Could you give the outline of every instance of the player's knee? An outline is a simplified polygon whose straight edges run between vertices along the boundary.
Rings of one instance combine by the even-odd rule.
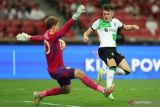
[[[85,76],[85,75],[81,70],[77,69],[76,68],[76,73],[75,77],[80,78],[86,77]]]
[[[131,71],[131,70],[129,66],[125,69],[129,72]]]
[[[129,75],[131,70],[129,66],[124,69],[125,73],[125,75]]]

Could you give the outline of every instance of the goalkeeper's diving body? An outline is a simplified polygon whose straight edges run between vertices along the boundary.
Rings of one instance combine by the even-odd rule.
[[[101,79],[103,74],[105,73],[107,74],[106,79],[107,88],[108,86],[109,88],[112,84],[114,76],[114,74],[122,75],[126,75],[130,74],[130,67],[126,60],[125,61],[125,57],[117,51],[116,46],[116,40],[117,32],[119,28],[127,31],[136,30],[140,29],[139,28],[139,26],[135,25],[127,25],[122,23],[122,22],[115,18],[113,18],[114,14],[112,5],[108,4],[104,4],[103,7],[103,19],[99,19],[95,21],[89,29],[85,32],[84,33],[83,38],[84,42],[88,42],[89,38],[89,36],[93,31],[97,31],[99,37],[100,45],[98,51],[99,56],[105,63],[109,68],[109,70],[101,69],[98,70],[98,83],[99,83]],[[110,99],[114,99],[112,93],[107,97]]]
[[[62,55],[62,51],[59,40],[61,37],[65,36],[66,32],[73,26],[75,22],[81,14],[85,12],[85,7],[82,5],[80,5],[76,12],[72,17],[71,19],[66,22],[60,30],[58,30],[58,27],[59,21],[56,17],[52,16],[48,17],[45,21],[46,26],[48,30],[47,30],[45,34],[41,36],[31,36],[27,34],[23,33],[22,34],[18,34],[16,38],[21,41],[26,41],[28,40],[32,42],[37,42],[42,41],[44,42],[45,50],[46,57],[48,66],[48,71],[51,77],[56,80],[59,84],[59,86],[46,90],[39,92],[34,92],[34,101],[35,105],[39,105],[39,104],[43,97],[52,96],[63,94],[67,94],[70,92],[71,88],[71,79],[73,79],[77,78],[81,80],[81,82],[90,88],[91,88],[105,95],[109,95],[113,90],[114,89],[114,85],[106,89],[90,79],[82,71],[78,69],[67,67],[64,64]]]

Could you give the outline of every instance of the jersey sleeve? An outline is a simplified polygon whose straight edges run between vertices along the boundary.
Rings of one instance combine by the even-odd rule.
[[[44,40],[44,35],[37,35],[35,36],[31,36],[30,38],[30,42],[43,42]]]
[[[52,37],[51,39],[53,40],[57,40],[62,37],[66,35],[66,34],[74,24],[75,22],[75,20],[71,19],[69,20],[68,20],[58,32],[55,32],[57,33],[53,36]]]
[[[118,26],[118,28],[120,28],[124,25],[123,24],[120,20],[116,19],[116,22]]]
[[[92,24],[91,29],[94,31],[98,29],[98,27],[99,19],[97,20]]]

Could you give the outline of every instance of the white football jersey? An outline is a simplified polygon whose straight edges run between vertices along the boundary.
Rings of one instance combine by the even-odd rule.
[[[102,19],[99,19],[94,22],[91,27],[92,29],[97,31],[99,37],[100,43],[100,47],[116,47],[116,43],[117,33],[118,28],[122,27],[123,26],[122,22],[115,18],[114,18],[109,22],[107,22]]]

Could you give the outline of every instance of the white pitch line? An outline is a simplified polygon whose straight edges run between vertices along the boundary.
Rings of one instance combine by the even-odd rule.
[[[64,107],[81,107],[79,106],[72,105],[68,105],[56,104],[52,103],[40,102],[40,104],[45,105],[55,106]],[[28,103],[32,104],[34,102],[30,101],[0,101],[1,102],[14,103]]]
[[[13,74],[15,77],[16,73],[16,54],[14,49],[13,51]]]

